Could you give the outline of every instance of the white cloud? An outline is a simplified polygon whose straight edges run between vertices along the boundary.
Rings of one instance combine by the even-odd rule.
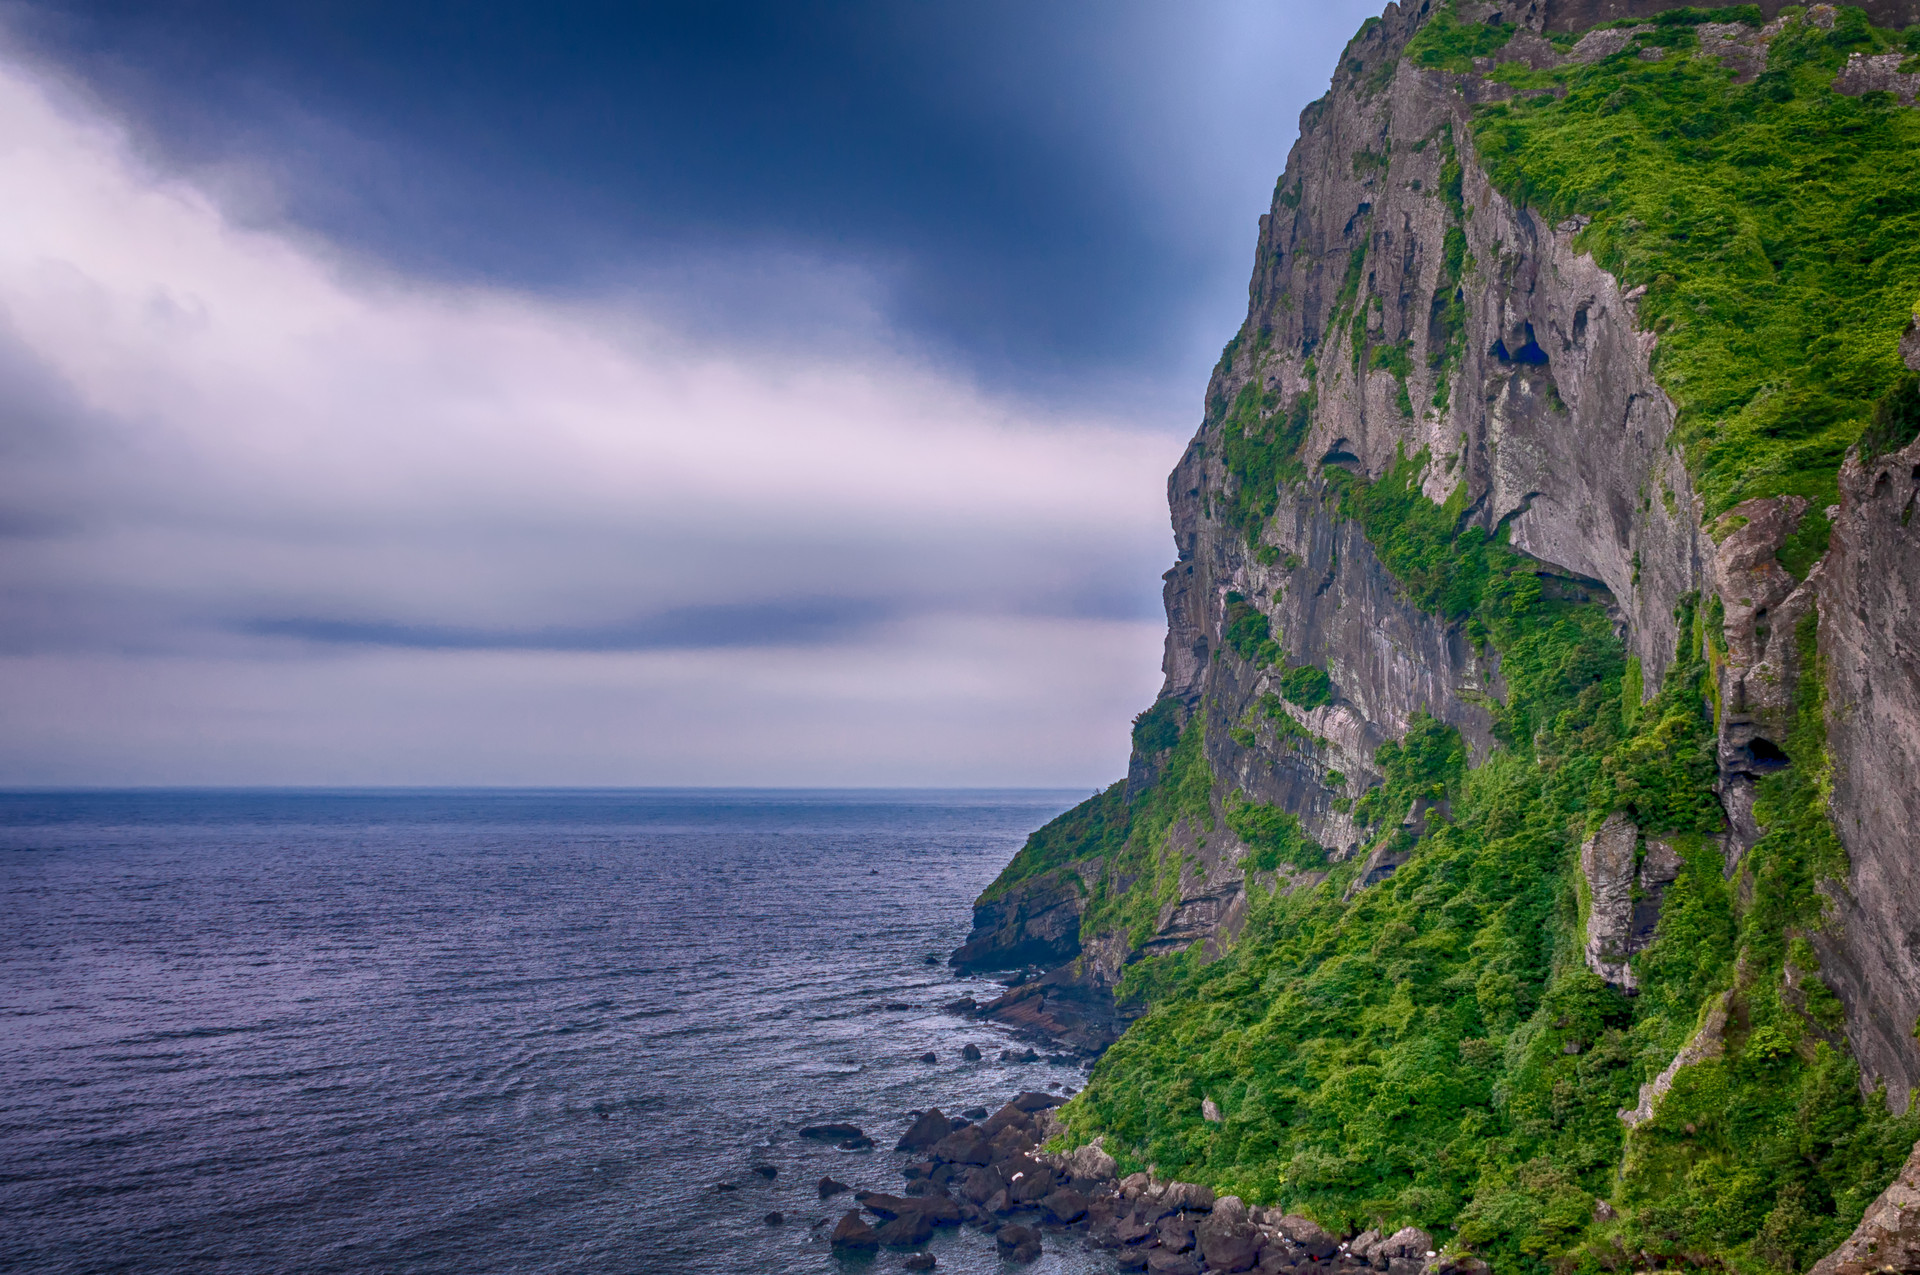
[[[290,232],[233,224],[204,190],[145,166],[112,120],[30,68],[0,64],[0,393],[16,406],[0,420],[0,642],[0,782],[1091,782],[1123,763],[1126,711],[1143,707],[1157,681],[1158,625],[1140,613],[1167,554],[1162,478],[1179,444],[1136,423],[1026,408],[893,351],[800,355],[685,338],[631,301],[574,302],[401,278]],[[816,617],[786,644],[692,650],[398,649],[339,642],[357,633],[427,647],[647,646],[725,623],[778,626],[789,612]]]

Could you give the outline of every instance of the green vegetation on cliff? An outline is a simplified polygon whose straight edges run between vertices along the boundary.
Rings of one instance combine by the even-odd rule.
[[[1680,407],[1679,436],[1709,519],[1747,498],[1788,493],[1807,496],[1817,511],[1836,499],[1834,478],[1842,457],[1904,374],[1896,345],[1920,290],[1920,113],[1882,92],[1849,97],[1831,87],[1850,54],[1886,52],[1897,37],[1870,27],[1860,9],[1841,8],[1831,30],[1795,19],[1769,41],[1765,71],[1745,85],[1715,58],[1698,58],[1697,24],[1739,16],[1725,9],[1674,11],[1610,59],[1537,73],[1509,63],[1495,74],[1524,89],[1563,89],[1477,108],[1472,128],[1481,163],[1502,193],[1553,223],[1577,214],[1592,218],[1575,242],[1631,287],[1647,289],[1638,303],[1640,324],[1660,337],[1652,360],[1656,377]],[[1645,61],[1641,48],[1665,54]]]
[[[1628,664],[1600,605],[1551,598],[1528,559],[1418,496],[1418,457],[1371,484],[1347,479],[1340,498],[1411,593],[1477,625],[1500,656],[1511,694],[1498,719],[1504,747],[1471,771],[1458,732],[1427,717],[1375,757],[1386,778],[1355,809],[1386,850],[1411,856],[1387,881],[1352,893],[1361,862],[1349,859],[1306,888],[1256,893],[1240,942],[1218,961],[1163,957],[1130,981],[1154,1006],[1108,1053],[1065,1116],[1075,1138],[1102,1132],[1123,1165],[1201,1181],[1345,1226],[1418,1224],[1460,1240],[1508,1270],[1612,1266],[1630,1253],[1716,1252],[1739,1270],[1797,1269],[1839,1241],[1920,1133],[1920,1116],[1896,1120],[1859,1092],[1853,1063],[1829,1044],[1831,1012],[1814,993],[1785,993],[1790,935],[1819,917],[1811,883],[1834,866],[1824,807],[1818,704],[1806,703],[1791,746],[1804,761],[1762,782],[1773,831],[1748,858],[1740,894],[1721,878],[1705,636],[1689,610],[1681,649],[1657,696],[1630,711],[1621,694]],[[1614,810],[1676,844],[1687,867],[1670,889],[1652,945],[1633,958],[1642,993],[1629,999],[1589,972],[1580,953],[1578,844]],[[1722,1057],[1683,1072],[1654,1119],[1630,1133],[1619,1117],[1726,992],[1735,1008]],[[1317,850],[1287,814],[1234,797],[1226,809],[1256,868],[1321,866]],[[1597,1197],[1626,1206],[1619,1220],[1595,1221]],[[1427,812],[1422,836],[1405,822],[1417,804]],[[1217,1125],[1200,1114],[1208,1097],[1224,1112]],[[1802,952],[1797,983],[1817,989]],[[1197,809],[1198,776],[1182,776]]]

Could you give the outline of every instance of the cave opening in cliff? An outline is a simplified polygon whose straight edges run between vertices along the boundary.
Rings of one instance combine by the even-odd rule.
[[[1761,772],[1777,771],[1791,765],[1791,758],[1777,744],[1763,737],[1755,736],[1745,746],[1744,750],[1753,770]]]

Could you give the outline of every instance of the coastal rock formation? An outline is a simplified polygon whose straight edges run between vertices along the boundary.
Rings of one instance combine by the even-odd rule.
[[[1620,1197],[1579,1206],[1603,1228],[1688,1182],[1693,1218],[1719,1208],[1711,1175],[1686,1166],[1756,1153],[1725,1141],[1727,1104],[1827,1103],[1835,1130],[1906,1113],[1920,1073],[1920,110],[1904,104],[1920,3],[1684,8],[1664,0],[1447,0],[1388,5],[1344,50],[1327,95],[1308,107],[1269,211],[1261,217],[1244,325],[1215,369],[1198,431],[1172,470],[1168,492],[1176,561],[1163,580],[1168,621],[1161,693],[1136,723],[1126,779],[1039,831],[977,903],[963,970],[1047,966],[977,1013],[1095,1054],[1123,1030],[1142,1035],[1104,1062],[1066,1118],[1076,1133],[1130,1132],[1108,1149],[1373,1209],[1380,1199],[1442,1232],[1458,1221],[1433,1201],[1474,1215],[1494,1249],[1613,1263],[1579,1246],[1612,1242],[1544,1221],[1544,1182],[1589,1174],[1543,1142],[1515,1162],[1448,1176],[1459,1144],[1436,1140],[1420,1154],[1353,1140],[1419,1124],[1378,1098],[1385,1074],[1430,1077],[1483,1145],[1513,1146],[1591,1117],[1618,1139]],[[1829,1235],[1898,1168],[1881,1151],[1842,1195],[1811,1204],[1773,1177],[1733,1238],[1690,1239],[1679,1220],[1634,1233],[1648,1253],[1679,1260],[1706,1245],[1756,1246],[1754,1261],[1804,1269],[1813,1233]],[[1781,220],[1780,186],[1817,161],[1845,175],[1806,190],[1832,208],[1809,222]],[[1775,154],[1770,111],[1805,153]],[[1858,121],[1858,131],[1815,136],[1817,119]],[[1767,172],[1749,186],[1726,155]]]

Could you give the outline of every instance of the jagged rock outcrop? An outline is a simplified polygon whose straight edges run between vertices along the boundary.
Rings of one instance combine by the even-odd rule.
[[[1057,965],[1072,960],[1080,952],[1080,920],[1087,893],[1078,875],[1070,867],[1055,870],[1016,884],[1004,893],[975,903],[972,938],[949,958],[953,966],[966,972]]]

